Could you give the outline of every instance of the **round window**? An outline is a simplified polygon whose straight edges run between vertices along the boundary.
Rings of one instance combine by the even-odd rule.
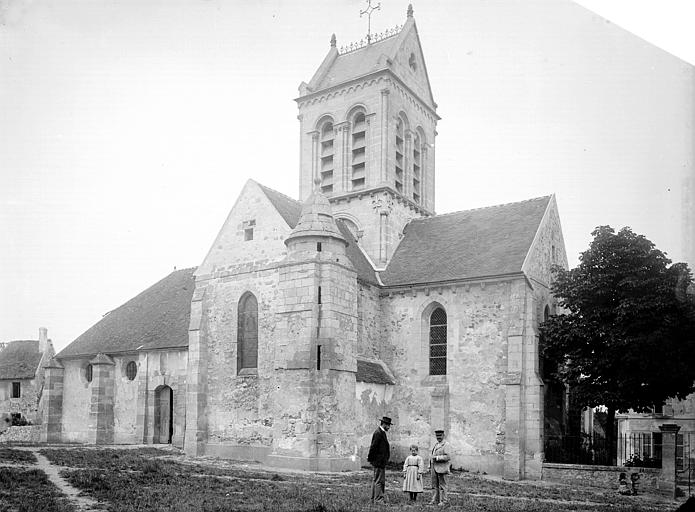
[[[126,368],[126,374],[127,378],[131,381],[134,380],[137,374],[137,365],[135,361],[131,361],[127,363]]]

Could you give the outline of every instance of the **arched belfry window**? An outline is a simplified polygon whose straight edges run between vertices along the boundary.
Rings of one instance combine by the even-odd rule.
[[[395,156],[395,167],[394,184],[397,192],[403,193],[404,175],[404,155],[405,151],[404,147],[404,133],[405,129],[403,119],[399,118],[396,129]]]
[[[421,203],[421,191],[422,169],[422,138],[416,131],[413,141],[412,153],[413,169],[412,178],[413,182],[412,187],[412,193],[413,201],[417,203]]]
[[[351,190],[357,190],[364,188],[366,183],[366,142],[367,126],[365,113],[360,111],[355,114],[352,119],[351,134]]]
[[[430,315],[429,328],[429,359],[430,375],[446,375],[447,365],[447,314],[441,307],[437,307]]]
[[[320,141],[320,159],[319,170],[321,182],[321,193],[329,193],[333,192],[334,164],[334,150],[335,135],[333,121],[327,120],[321,124],[319,131]]]
[[[252,293],[247,293],[239,300],[238,311],[237,352],[237,372],[249,368],[257,368],[258,352],[258,306],[256,297]]]

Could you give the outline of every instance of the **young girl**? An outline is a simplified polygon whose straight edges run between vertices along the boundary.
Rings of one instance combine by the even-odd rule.
[[[404,476],[403,491],[409,493],[409,502],[415,502],[418,494],[423,492],[423,480],[422,476],[424,472],[424,462],[421,456],[418,455],[418,446],[414,444],[410,446],[411,455],[406,458],[404,462],[403,471]]]

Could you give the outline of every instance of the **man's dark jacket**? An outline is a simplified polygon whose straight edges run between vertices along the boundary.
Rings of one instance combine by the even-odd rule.
[[[385,432],[379,427],[376,430],[373,435],[367,459],[373,467],[384,468],[389,460],[390,454],[390,446]]]

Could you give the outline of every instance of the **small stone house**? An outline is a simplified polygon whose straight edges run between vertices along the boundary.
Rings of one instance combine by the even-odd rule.
[[[33,424],[41,422],[43,417],[40,413],[41,399],[44,386],[45,367],[55,353],[51,341],[47,337],[47,329],[42,327],[39,331],[39,340],[17,340],[3,344],[0,349],[0,412],[20,417]]]

